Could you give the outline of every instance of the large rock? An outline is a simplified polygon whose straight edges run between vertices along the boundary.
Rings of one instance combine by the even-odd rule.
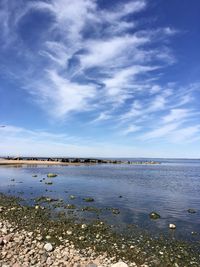
[[[52,178],[57,176],[57,174],[52,173],[48,173],[47,176],[48,178]]]
[[[170,225],[169,223],[169,228],[172,229],[176,229],[176,225],[171,223]]]
[[[120,262],[116,263],[110,266],[113,267],[127,267],[129,266],[125,263],[123,262]]]

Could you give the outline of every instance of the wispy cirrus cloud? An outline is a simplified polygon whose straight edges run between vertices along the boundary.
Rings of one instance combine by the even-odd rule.
[[[8,18],[6,21],[10,20],[13,13],[15,18],[13,23],[7,23],[6,27],[8,30],[7,37],[11,37],[9,33],[15,32],[15,44],[20,40],[20,44],[29,55],[38,69],[34,69],[34,64],[29,71],[26,76],[27,90],[42,99],[54,111],[50,113],[61,117],[73,112],[90,109],[93,107],[98,110],[98,102],[101,103],[102,99],[98,97],[101,92],[108,102],[115,106],[119,102],[124,103],[127,98],[131,98],[130,94],[134,93],[132,85],[137,80],[137,76],[143,75],[159,67],[152,65],[152,58],[157,55],[157,51],[147,47],[152,41],[156,42],[155,36],[158,30],[145,32],[138,29],[132,33],[128,30],[135,29],[135,22],[126,19],[127,16],[141,11],[146,8],[146,1],[139,1],[119,3],[113,9],[99,9],[98,2],[93,0],[71,2],[68,0],[48,1],[31,1],[27,2],[20,0],[20,6],[24,4],[23,8],[14,10],[15,6],[8,6],[5,1],[2,5],[2,9]],[[38,52],[32,50],[29,40],[30,36],[24,29],[27,24],[32,23],[33,30],[32,35],[36,34],[33,21],[38,16],[46,15],[46,21],[41,29],[37,29],[37,37],[39,41],[37,44]],[[163,37],[167,36],[172,30],[169,28],[162,30]],[[158,60],[160,64],[166,60]],[[164,49],[163,54],[169,54]],[[115,26],[119,30],[113,30]],[[161,36],[161,30],[159,30],[159,36]],[[42,38],[40,35],[41,30]]]
[[[169,40],[178,34],[179,30],[169,26],[159,27],[148,27],[143,25],[142,14],[139,18],[134,14],[141,13],[149,8],[150,2],[146,0],[120,1],[113,6],[101,7],[97,0],[78,0],[74,1],[68,0],[47,1],[43,0],[30,1],[20,0],[8,5],[8,1],[4,0],[0,4],[0,16],[2,37],[0,44],[6,54],[12,50],[14,59],[8,64],[7,57],[2,54],[1,69],[5,61],[7,69],[15,74],[22,84],[21,88],[29,94],[32,100],[54,120],[61,120],[73,116],[78,120],[84,113],[89,125],[97,125],[109,121],[111,125],[110,131],[118,129],[120,134],[134,137],[144,141],[160,138],[176,139],[175,135],[182,131],[185,139],[199,135],[199,127],[196,119],[198,115],[198,108],[195,103],[193,108],[188,107],[195,102],[194,93],[199,90],[199,84],[182,87],[175,83],[165,82],[160,82],[165,68],[173,65],[178,60],[170,47]]]

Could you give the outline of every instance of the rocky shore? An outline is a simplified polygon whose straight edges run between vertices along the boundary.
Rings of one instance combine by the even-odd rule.
[[[127,235],[116,233],[111,226],[106,225],[103,221],[85,222],[78,221],[77,219],[71,219],[63,213],[52,214],[50,209],[39,205],[31,206],[24,206],[22,200],[0,194],[0,267],[44,267],[48,266],[73,267],[142,267],[200,267],[200,260],[199,247],[196,245],[191,245],[184,242],[173,240],[168,240],[163,237],[158,238],[154,238],[136,228],[132,227]]]
[[[109,266],[114,267],[127,267],[128,265],[122,262],[123,261],[112,264],[115,259],[113,258],[109,259],[106,253],[98,256],[90,249],[80,250],[75,249],[73,243],[66,239],[63,244],[58,246],[54,246],[49,242],[44,242],[41,235],[39,234],[35,237],[33,232],[29,232],[24,230],[19,231],[15,226],[7,221],[0,221],[0,254],[1,252],[0,266],[5,267],[27,267],[31,266],[40,267],[53,266],[58,267],[56,266],[77,267],[84,267],[82,266],[91,267]],[[131,266],[137,266],[132,264]]]

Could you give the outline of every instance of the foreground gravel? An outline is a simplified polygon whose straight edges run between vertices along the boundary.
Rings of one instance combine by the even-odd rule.
[[[80,250],[75,249],[73,244],[69,241],[65,239],[65,244],[55,247],[50,243],[41,241],[42,237],[38,235],[34,238],[33,232],[29,232],[24,230],[20,231],[7,221],[0,221],[0,262],[0,266],[5,267],[27,267],[31,266],[40,267],[52,266],[81,267],[85,266],[88,267],[112,266],[113,267],[127,267],[128,265],[122,262],[114,263],[114,259],[109,259],[106,253],[96,256],[94,252],[90,249],[80,251]],[[132,263],[131,266],[138,266]]]

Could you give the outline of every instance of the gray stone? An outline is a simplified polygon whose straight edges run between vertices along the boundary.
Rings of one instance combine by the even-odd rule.
[[[116,263],[110,266],[113,267],[127,267],[129,266],[125,263],[123,262],[120,262]]]
[[[87,267],[99,267],[97,265],[92,262],[90,262],[90,263],[85,266]]]

